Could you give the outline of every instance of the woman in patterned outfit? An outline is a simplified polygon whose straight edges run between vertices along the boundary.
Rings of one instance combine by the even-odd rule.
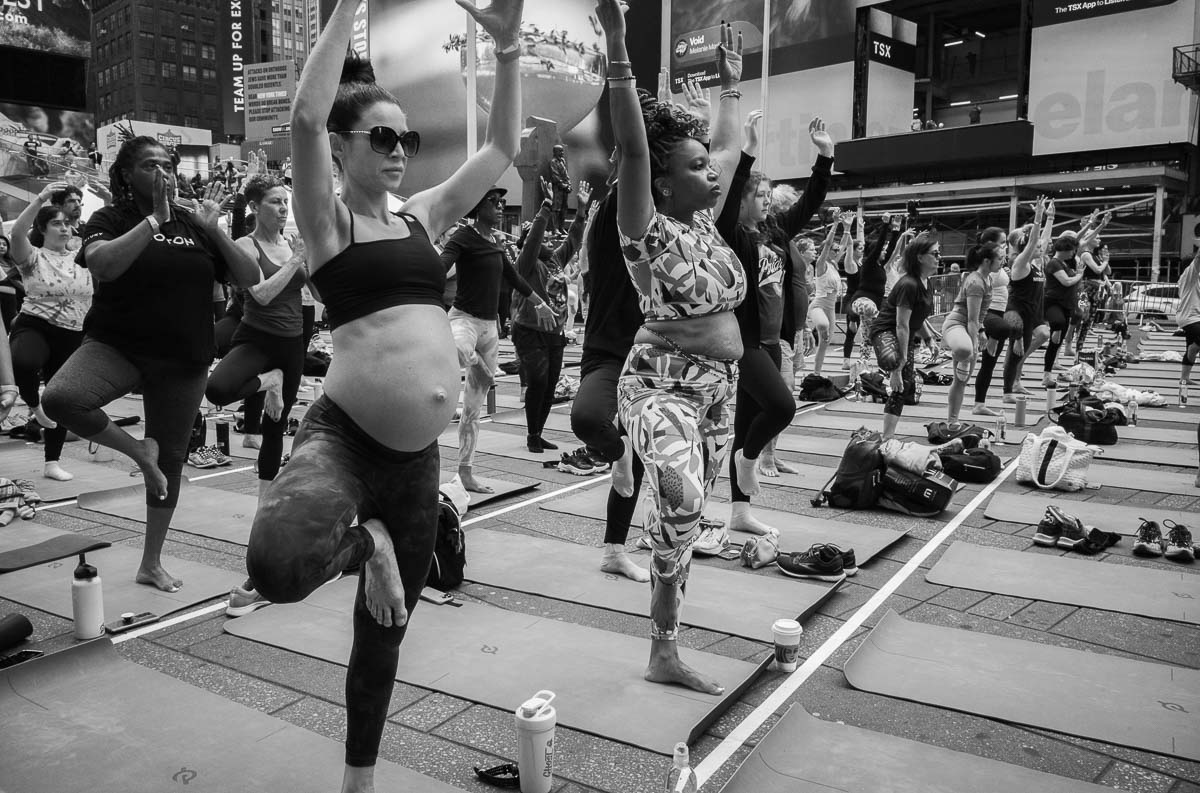
[[[730,409],[743,347],[734,310],[746,293],[745,275],[737,257],[721,239],[710,213],[720,213],[740,155],[740,118],[737,86],[741,72],[740,46],[734,49],[732,29],[724,25],[718,55],[722,87],[709,150],[701,143],[706,124],[680,109],[645,97],[640,107],[626,47],[622,4],[617,0],[599,0],[595,11],[605,33],[609,59],[610,108],[619,151],[617,223],[623,252],[646,322],[638,332],[619,381],[619,417],[628,431],[627,443],[642,461],[654,508],[645,518],[654,550],[651,574],[651,657],[644,677],[652,682],[675,683],[709,694],[722,694],[724,686],[682,663],[677,652],[679,613],[703,507],[727,455],[730,439]],[[614,467],[614,482],[628,482],[632,458],[628,449]],[[745,472],[745,481],[754,480],[753,468]]]
[[[89,272],[75,264],[75,251],[71,250],[72,228],[61,206],[44,204],[52,194],[69,186],[64,183],[52,183],[43,189],[17,218],[12,229],[12,253],[26,290],[26,297],[11,330],[11,345],[15,378],[22,398],[31,409],[44,434],[44,477],[60,481],[72,480],[74,476],[62,468],[59,462],[67,428],[49,419],[41,408],[39,387],[43,378],[48,382],[82,342],[83,321],[91,304],[92,282]],[[34,247],[29,241],[32,226],[44,237],[42,247]]]

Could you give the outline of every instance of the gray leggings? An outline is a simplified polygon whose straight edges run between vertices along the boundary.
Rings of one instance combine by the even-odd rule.
[[[161,508],[173,508],[177,505],[182,470],[193,423],[202,400],[208,373],[208,365],[155,359],[125,353],[107,344],[85,337],[82,344],[52,378],[42,394],[42,406],[48,416],[83,438],[92,438],[104,430],[111,421],[102,408],[141,385],[145,415],[145,437],[155,439],[159,446],[158,466],[168,480],[168,495],[164,501],[147,494],[147,505]]]

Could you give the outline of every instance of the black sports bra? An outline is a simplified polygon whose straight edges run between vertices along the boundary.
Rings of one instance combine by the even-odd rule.
[[[418,220],[409,213],[396,213],[408,224],[410,235],[402,239],[391,238],[359,243],[354,241],[354,214],[350,213],[351,243],[312,275],[312,280],[327,310],[331,329],[384,309],[401,305],[435,305],[442,308],[445,288],[445,269],[426,231]]]

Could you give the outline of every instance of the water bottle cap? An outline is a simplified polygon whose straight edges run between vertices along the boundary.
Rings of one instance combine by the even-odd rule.
[[[674,758],[676,765],[680,765],[687,766],[690,762],[689,748],[685,742],[680,742],[675,745],[674,752]]]
[[[518,708],[518,713],[524,718],[534,718],[546,712],[556,695],[552,692],[548,690],[542,690],[537,693]]]
[[[84,554],[79,554],[79,565],[75,568],[73,576],[75,580],[90,580],[95,578],[99,575],[97,568],[87,563]]]

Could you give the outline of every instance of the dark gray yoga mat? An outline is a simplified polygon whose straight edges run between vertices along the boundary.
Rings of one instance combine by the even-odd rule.
[[[684,662],[720,681],[727,689],[722,696],[708,696],[679,687],[654,684],[643,680],[650,647],[648,640],[470,602],[459,607],[422,605],[415,611],[401,651],[397,680],[512,712],[534,692],[544,688],[558,693],[559,725],[670,755],[677,740],[694,740],[753,683],[767,662],[758,665],[679,647]],[[273,606],[223,624],[225,632],[343,665],[348,661],[352,640],[352,609],[357,583],[353,576],[320,588],[303,603]]]
[[[1200,490],[1195,487],[1195,473],[1175,471],[1164,467],[1151,469],[1124,467],[1115,463],[1103,464],[1094,461],[1088,470],[1087,481],[1093,485],[1100,485],[1105,488],[1117,488],[1177,494],[1185,494],[1191,491],[1200,497]],[[1141,462],[1154,462],[1152,457]],[[1193,457],[1197,453],[1192,451]]]
[[[195,485],[185,484],[181,490],[178,507],[172,518],[171,529],[245,546],[248,542],[251,527],[257,507],[257,497],[249,495]],[[145,491],[141,484],[118,489],[80,494],[79,506],[85,509],[144,523],[146,515]]]
[[[1200,467],[1200,455],[1195,448],[1177,447],[1165,447],[1129,442],[1105,447],[1102,459],[1111,462],[1141,462],[1192,468]]]
[[[947,407],[944,402],[931,404],[923,397],[922,403],[914,406],[904,406],[904,417],[919,418],[928,421],[947,421]],[[878,416],[882,415],[882,403],[841,401],[830,404],[829,411],[837,413]],[[972,404],[970,399],[965,399],[963,408],[960,412],[960,421],[972,423],[993,430],[997,419],[993,417],[970,415]],[[1036,424],[1044,415],[1038,410],[1027,409],[1026,424],[1031,425]],[[1013,405],[1005,405],[1006,419],[1010,422],[1014,420]],[[797,423],[804,424],[803,417],[799,417]]]
[[[785,552],[805,550],[815,543],[834,543],[843,548],[854,548],[857,564],[863,564],[893,543],[904,537],[907,533],[864,524],[845,522],[755,507],[753,511],[756,517],[779,530],[781,549]],[[609,489],[597,487],[583,490],[541,504],[544,510],[604,521]],[[730,506],[727,502],[711,501],[705,511],[706,516],[728,523]],[[731,530],[730,535],[734,543],[741,543],[753,535]],[[636,509],[631,524],[639,529],[643,526],[641,509]]]
[[[121,657],[107,639],[75,646],[0,672],[0,734],[4,735],[4,751],[0,756],[0,789],[14,791],[121,791],[125,793],[159,793],[170,790],[222,793],[233,790],[248,793],[326,793],[340,788],[344,764],[344,747],[339,743]],[[376,789],[452,793],[459,789],[382,760],[375,769]]]
[[[792,707],[751,752],[721,793],[830,793],[836,791],[907,793],[1008,793],[1101,793],[1109,788],[839,723],[814,718],[799,705]]]
[[[1038,491],[1020,494],[1010,493],[1001,493],[994,496],[985,509],[985,517],[1008,522],[1036,525],[1042,518],[1047,506],[1054,505],[1090,525],[1109,531],[1131,536],[1136,534],[1143,518],[1160,522],[1169,519],[1191,527],[1200,527],[1200,513],[1188,513],[1175,509],[1163,508],[1151,505],[1131,507],[1095,501],[1083,501],[1066,494],[1053,498]]]
[[[1196,444],[1196,430],[1194,426],[1182,425],[1176,425],[1169,427],[1149,427],[1140,425],[1135,427],[1125,426],[1117,428],[1119,440],[1128,440],[1162,442]]]
[[[1200,671],[1026,641],[981,632],[909,622],[890,610],[858,647],[843,669],[848,682],[858,689],[1114,744],[1192,760],[1200,760]]]
[[[574,543],[476,529],[469,533],[466,578],[477,583],[648,617],[650,588],[598,569],[599,549]],[[681,617],[683,624],[764,642],[772,642],[771,624],[778,619],[805,619],[836,591],[838,586],[787,578],[760,576],[693,563]]]
[[[875,413],[853,414],[822,412],[806,413],[793,420],[793,428],[788,432],[794,432],[796,428],[815,428],[827,430],[846,430],[846,438],[848,442],[850,432],[864,426],[873,431],[881,431],[883,426],[884,404],[877,404]],[[925,427],[929,419],[902,417],[897,430],[897,435],[901,435],[922,439],[927,438],[927,431]]]
[[[170,573],[184,581],[183,587],[176,593],[167,593],[150,586],[134,583],[134,576],[140,564],[141,549],[125,545],[116,545],[86,554],[87,561],[97,567],[102,580],[105,621],[115,620],[124,612],[148,612],[163,616],[227,593],[245,579],[245,574],[222,570],[199,563],[166,556],[162,557],[163,566]],[[72,572],[77,563],[71,559],[64,559],[13,572],[0,576],[0,596],[68,619],[72,616],[71,593]]]
[[[8,526],[0,529],[0,573],[7,573],[110,546],[109,542],[82,535],[50,528],[31,521],[18,520]]]
[[[517,483],[480,476],[475,477],[479,483],[493,488],[493,493],[481,493],[468,491],[469,507],[479,507],[491,502],[528,492],[538,487],[538,484]],[[451,477],[443,474],[442,483],[449,481]]]
[[[926,577],[931,583],[1025,598],[1196,624],[1200,624],[1200,576],[1176,568],[1150,569],[1107,563],[1092,559],[1057,557],[1010,550],[982,547],[959,541],[950,546]]]
[[[81,493],[125,487],[141,480],[141,474],[134,462],[121,455],[115,455],[115,462],[102,465],[71,458],[62,458],[61,466],[74,475],[74,479],[64,482],[43,478],[44,446],[32,444],[18,446],[10,444],[0,447],[0,475],[12,479],[29,479],[42,499],[49,502],[74,498]]]
[[[561,444],[558,451],[548,451],[538,454],[530,452],[526,446],[527,440],[524,434],[507,433],[488,429],[486,424],[481,424],[478,432],[476,454],[488,454],[515,459],[539,462],[558,460],[563,452],[570,451],[566,444]],[[453,425],[437,439],[440,446],[455,450],[459,449],[458,426]],[[453,461],[458,459],[457,451],[443,452],[443,461]]]

